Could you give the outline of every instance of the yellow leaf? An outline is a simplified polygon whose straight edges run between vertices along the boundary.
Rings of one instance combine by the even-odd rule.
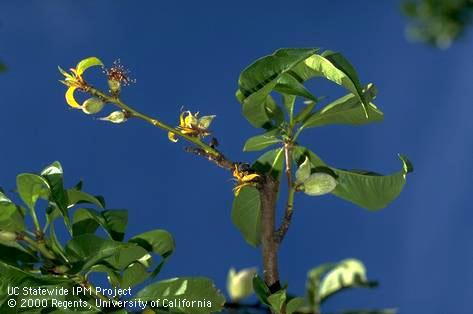
[[[67,89],[65,96],[67,104],[74,108],[80,109],[81,107],[81,105],[76,101],[74,97],[74,93],[77,88],[78,87],[72,86]]]
[[[84,59],[78,63],[76,67],[77,75],[80,76],[84,73],[84,71],[93,66],[103,66],[103,64],[101,60],[95,57],[90,57],[85,59]]]

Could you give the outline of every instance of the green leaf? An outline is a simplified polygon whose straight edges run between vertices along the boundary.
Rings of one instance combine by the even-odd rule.
[[[295,297],[288,302],[286,308],[286,314],[292,314],[300,309],[305,306],[305,298],[299,297]]]
[[[271,294],[270,290],[267,286],[263,279],[261,278],[257,275],[255,275],[253,279],[253,289],[254,291],[261,303],[268,305],[270,305],[268,298]]]
[[[302,161],[304,156],[308,156],[313,166],[313,171],[319,169],[323,170],[336,177],[337,181],[337,185],[332,193],[338,197],[351,202],[361,207],[371,210],[377,210],[385,207],[399,196],[406,182],[407,174],[413,171],[413,167],[409,160],[403,155],[399,155],[403,165],[402,169],[394,174],[385,176],[374,173],[370,171],[361,170],[345,170],[329,167],[314,153],[308,149],[298,145],[294,150],[293,157],[299,165]]]
[[[120,270],[124,270],[132,264],[138,261],[143,261],[148,267],[151,263],[152,258],[146,250],[140,246],[131,244],[121,243],[122,244],[116,252],[116,253],[104,259],[103,262],[111,266],[115,269]]]
[[[354,259],[346,259],[334,266],[325,276],[322,280],[320,287],[319,294],[320,303],[322,303],[334,294],[346,289],[364,287],[372,288],[378,285],[374,282],[369,282],[367,279],[365,267],[361,261]]]
[[[259,59],[244,70],[240,76],[237,97],[243,106],[243,114],[253,126],[267,128],[271,119],[266,113],[266,97],[274,90],[286,95],[297,95],[314,101],[318,100],[302,85],[305,81],[314,77],[322,77],[344,87],[356,96],[360,103],[360,107],[363,111],[366,120],[369,116],[368,108],[369,102],[365,97],[360,81],[353,67],[340,53],[329,51],[317,55],[316,49],[297,49],[291,48],[277,50],[274,54]],[[291,105],[286,105],[291,122],[293,117],[293,101]]]
[[[200,277],[182,277],[156,282],[149,285],[141,290],[135,295],[135,299],[139,299],[143,301],[154,301],[159,299],[178,300],[183,300],[200,302],[202,306],[181,307],[178,301],[176,307],[168,308],[174,312],[204,314],[221,311],[225,302],[225,298],[223,296],[215,287],[212,281],[206,278]]]
[[[91,204],[95,205],[100,208],[104,208],[105,206],[101,200],[96,197],[84,192],[79,190],[79,189],[74,188],[72,189],[67,190],[67,194],[69,202],[68,207],[71,207],[78,204],[85,203]]]
[[[313,101],[317,101],[317,98],[313,95],[306,89],[302,83],[289,73],[283,73],[280,77],[274,89],[282,94],[292,95],[295,96],[300,96]]]
[[[406,182],[407,174],[414,171],[410,162],[405,156],[399,155],[403,166],[401,170],[391,175],[384,176],[370,174],[373,172],[361,171],[350,171],[333,168],[330,168],[337,174],[337,186],[333,192],[334,195],[370,210],[377,210],[385,207],[399,196]]]
[[[63,177],[63,171],[62,167],[60,163],[56,161],[42,170],[41,175],[48,183],[50,187],[51,192],[50,199],[59,210],[63,217],[65,222],[66,226],[72,235],[72,228],[68,212],[68,201],[67,194],[64,188]]]
[[[305,128],[318,127],[331,124],[336,124],[359,125],[375,122],[379,122],[383,120],[384,116],[382,112],[372,103],[367,104],[366,109],[368,113],[368,119],[365,115],[365,112],[359,99],[354,94],[349,94],[338,99],[326,106],[322,109],[310,115],[301,127],[303,129]]]
[[[50,224],[50,233],[49,231],[50,236],[49,240],[51,249],[52,249],[55,254],[61,257],[64,261],[68,263],[69,259],[67,258],[66,253],[64,249],[56,235],[54,223]]]
[[[24,217],[20,210],[18,206],[17,206],[0,191],[0,230],[8,231],[17,232],[23,231],[25,227],[24,222]]]
[[[281,290],[277,292],[268,296],[268,303],[269,301],[271,307],[275,312],[276,313],[281,313],[282,308],[285,303],[287,297],[286,292],[285,290]]]
[[[0,62],[0,73],[4,72],[8,69],[7,68],[4,64]]]
[[[76,70],[79,75],[81,75],[84,71],[93,66],[103,66],[103,64],[101,60],[95,57],[90,57],[85,59],[84,59],[79,62],[76,67]]]
[[[312,101],[308,101],[308,102],[304,108],[298,113],[294,119],[294,123],[298,123],[303,122],[306,118],[310,116],[317,103],[317,102]]]
[[[244,115],[253,126],[258,127],[267,127],[271,119],[266,112],[266,101],[267,97],[280,81],[289,81],[294,82],[294,80],[283,75],[298,63],[315,53],[316,49],[279,49],[274,54],[262,58],[253,63],[242,72],[239,79],[239,88],[237,92],[237,98],[242,103]],[[291,91],[298,88],[291,84]]]
[[[23,295],[15,296],[8,295],[7,287],[19,287],[21,293],[23,287],[30,288],[35,288],[39,287],[48,288],[53,288],[56,286],[60,287],[62,286],[70,288],[73,282],[69,279],[56,277],[45,275],[37,276],[7,264],[0,262],[0,273],[2,274],[0,277],[0,310],[2,313],[6,312],[8,308],[6,305],[7,300],[12,299],[17,299],[26,298]],[[36,298],[40,298],[38,295]]]
[[[128,219],[128,212],[125,210],[106,210],[101,212],[91,209],[83,208],[79,208],[74,213],[72,229],[73,231],[73,235],[76,236],[89,233],[93,233],[97,230],[98,226],[102,226],[103,228],[113,240],[119,241],[123,240]]]
[[[20,196],[24,203],[33,211],[36,203],[39,197],[48,198],[50,193],[50,187],[48,183],[45,179],[40,176],[33,174],[28,173],[24,173],[17,176],[17,189]]]
[[[97,264],[101,261],[117,254],[124,248],[134,246],[133,244],[127,244],[111,240],[104,239],[92,234],[83,234],[72,239],[68,242],[65,249],[67,255],[74,264],[74,269],[79,272],[88,270],[92,266]]]
[[[283,103],[287,113],[289,117],[289,121],[292,122],[294,117],[294,108],[295,104],[296,96],[292,95],[282,94]]]
[[[368,105],[364,97],[361,84],[354,68],[340,53],[331,51],[326,51],[321,54],[314,54],[298,64],[293,70],[300,78],[304,81],[314,77],[322,77],[344,87],[359,98],[363,106]]]
[[[157,229],[155,230],[149,231],[133,237],[128,241],[131,243],[135,243],[139,245],[145,249],[149,252],[153,252],[165,258],[171,255],[175,248],[175,243],[173,238],[171,234],[165,230]]]
[[[272,174],[274,178],[279,178],[282,173],[283,169],[284,153],[284,148],[278,148],[269,151],[260,156],[252,166],[253,169],[260,173]]]
[[[233,202],[231,217],[234,224],[244,237],[247,243],[254,247],[258,247],[261,242],[261,204],[259,192],[256,188],[248,186],[241,189],[240,193],[235,198]]]
[[[133,287],[141,283],[147,279],[148,279],[149,275],[150,275],[146,267],[142,264],[138,262],[136,262],[130,265],[125,269],[121,278],[120,285],[123,289],[126,289],[130,287]]]
[[[247,140],[244,146],[243,151],[257,151],[262,150],[274,144],[282,142],[282,140],[278,138],[278,135],[280,135],[280,133],[279,129],[274,129],[263,134],[252,137]]]

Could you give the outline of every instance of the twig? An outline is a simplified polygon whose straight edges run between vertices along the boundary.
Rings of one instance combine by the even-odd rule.
[[[288,230],[291,223],[293,214],[294,200],[296,189],[293,180],[292,170],[291,166],[292,144],[291,142],[286,142],[284,146],[285,158],[285,164],[286,166],[285,170],[287,179],[288,189],[288,197],[284,217],[282,222],[280,226],[276,232],[275,237],[278,244],[282,242]]]

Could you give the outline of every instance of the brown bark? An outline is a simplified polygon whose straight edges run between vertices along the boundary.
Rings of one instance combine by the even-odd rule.
[[[278,269],[278,243],[275,234],[276,212],[276,207],[277,195],[279,184],[271,175],[266,175],[260,187],[261,205],[262,216],[261,221],[262,228],[261,241],[263,260],[263,267],[264,279],[271,292],[275,292],[280,290],[279,274]]]

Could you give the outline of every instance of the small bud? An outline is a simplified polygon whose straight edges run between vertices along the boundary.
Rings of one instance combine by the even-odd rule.
[[[100,118],[100,120],[105,121],[107,121],[118,124],[121,123],[125,122],[127,119],[124,112],[122,111],[115,111],[106,117]]]
[[[227,287],[228,293],[230,297],[233,301],[237,302],[242,299],[247,297],[253,293],[253,287],[252,280],[256,273],[256,268],[251,268],[243,269],[237,273],[233,267],[229,271],[227,278]]]
[[[121,82],[117,80],[113,79],[109,79],[108,81],[108,85],[111,93],[114,94],[119,93],[121,89]]]
[[[1,230],[0,233],[0,242],[12,242],[16,241],[17,237],[16,233],[8,231],[5,231]]]
[[[330,175],[326,173],[318,172],[320,173],[315,173],[309,176],[303,183],[304,193],[308,195],[314,196],[318,196],[326,194],[331,192],[336,188],[337,182],[335,178]]]
[[[103,109],[105,103],[100,99],[95,97],[94,97],[87,99],[82,105],[81,107],[83,112],[87,114],[95,114],[99,112]]]
[[[212,121],[216,116],[215,115],[212,115],[208,116],[204,116],[199,119],[198,120],[198,125],[197,125],[199,129],[206,130],[209,128]]]

